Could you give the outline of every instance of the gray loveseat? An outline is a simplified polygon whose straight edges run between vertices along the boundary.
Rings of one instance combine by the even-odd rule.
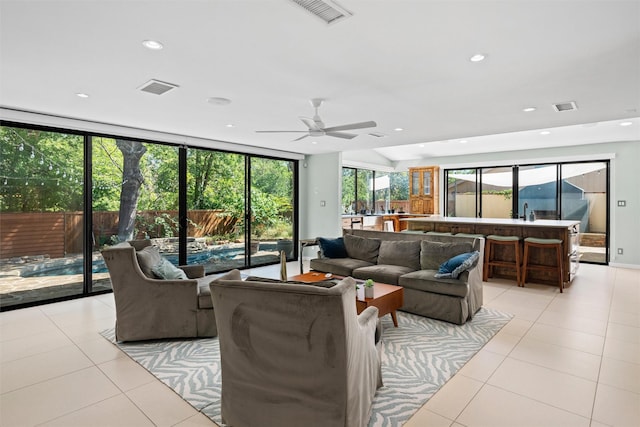
[[[319,258],[311,260],[310,265],[313,270],[362,279],[370,278],[375,281],[402,286],[404,290],[404,303],[401,310],[427,317],[446,321],[457,324],[463,324],[479,310],[483,302],[482,277],[482,262],[484,255],[484,238],[405,233],[383,232],[367,230],[344,230],[343,237],[347,257],[328,258],[320,252]],[[461,273],[457,279],[435,277],[441,264],[456,255],[474,251],[479,251],[479,261],[471,268]]]

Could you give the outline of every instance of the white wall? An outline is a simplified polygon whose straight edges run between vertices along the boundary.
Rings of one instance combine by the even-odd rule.
[[[300,169],[300,238],[333,237],[341,236],[341,200],[342,164],[341,153],[329,153],[331,154],[314,155],[308,156],[302,161]]]
[[[458,166],[500,165],[585,160],[604,160],[611,159],[610,226],[611,224],[610,261],[612,265],[640,268],[640,178],[638,173],[640,166],[640,141],[608,143],[534,150],[527,150],[459,156],[430,158],[417,161],[399,163],[394,170],[406,170],[409,166],[432,165],[439,165],[443,168]],[[310,222],[300,237],[337,236],[340,229],[340,213],[339,209],[341,160],[339,155],[307,156],[309,168],[313,162],[313,170],[309,171],[309,182],[307,186],[309,193],[309,202],[302,207],[301,224],[308,211]],[[319,208],[319,202],[323,197],[327,202],[327,208]],[[626,200],[626,207],[618,207],[616,200]],[[624,252],[621,256],[617,254],[617,248],[623,248]],[[389,163],[384,162],[379,166],[389,168]],[[329,200],[336,205],[329,208]],[[366,162],[370,162],[375,157],[369,157]]]

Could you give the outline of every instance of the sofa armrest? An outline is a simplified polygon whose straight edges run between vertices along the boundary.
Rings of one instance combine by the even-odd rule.
[[[204,277],[205,273],[205,270],[203,265],[181,265],[177,267],[179,268],[185,272],[186,276],[190,279],[194,279],[202,277]]]

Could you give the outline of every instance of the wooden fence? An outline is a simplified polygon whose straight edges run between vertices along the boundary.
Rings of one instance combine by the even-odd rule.
[[[4,259],[24,256],[47,255],[52,258],[58,258],[69,254],[82,253],[83,219],[83,212],[55,212],[51,213],[0,213],[0,259]],[[220,210],[193,210],[188,213],[189,220],[188,235],[194,237],[218,235],[227,235],[233,231],[238,219],[226,215]],[[169,224],[177,221],[177,211],[138,211],[138,239],[146,235],[152,238],[168,235],[177,236],[177,230],[166,230],[162,222],[156,222],[156,218],[163,217],[173,218],[163,222]],[[118,223],[118,212],[93,212],[93,244],[99,247],[110,240],[112,236],[117,235]]]

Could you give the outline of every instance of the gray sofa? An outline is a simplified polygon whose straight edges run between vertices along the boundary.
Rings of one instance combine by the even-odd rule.
[[[482,261],[484,257],[484,238],[407,233],[384,232],[368,230],[347,230],[343,234],[347,256],[340,258],[328,258],[320,251],[318,258],[310,261],[311,269],[359,279],[373,279],[374,281],[402,286],[404,290],[404,303],[401,310],[427,317],[446,321],[457,324],[463,324],[479,310],[483,302],[482,277]],[[473,251],[479,251],[479,261],[470,269],[461,273],[457,279],[435,277],[441,264],[456,255]]]

